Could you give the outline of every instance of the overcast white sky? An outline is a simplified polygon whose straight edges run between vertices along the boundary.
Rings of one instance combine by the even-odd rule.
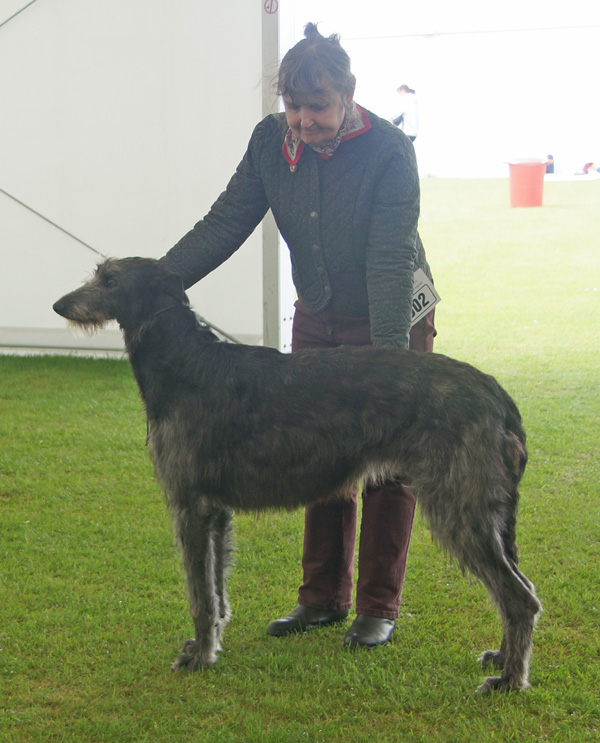
[[[574,0],[567,2],[555,0],[505,0],[501,3],[484,3],[479,0],[421,0],[417,3],[403,3],[398,0],[382,0],[370,3],[365,0],[296,0],[292,4],[296,22],[300,27],[309,20],[322,22],[326,33],[342,33],[346,37],[382,36],[394,33],[427,33],[455,31],[573,26],[582,25],[586,26],[600,23],[600,5],[588,0]],[[284,11],[291,2],[283,0],[281,4]]]
[[[302,28],[307,21],[319,22],[322,34],[339,33],[351,58],[357,79],[357,100],[380,115],[392,116],[397,86],[405,82],[418,91],[422,126],[416,144],[422,174],[442,175],[503,175],[508,171],[504,161],[513,157],[553,154],[560,170],[567,174],[576,172],[586,161],[600,162],[600,97],[597,86],[600,40],[600,3],[587,0],[506,0],[501,4],[490,4],[475,0],[427,0],[406,4],[393,0],[380,0],[375,3],[353,0],[281,0],[283,41],[287,47],[302,37]]]

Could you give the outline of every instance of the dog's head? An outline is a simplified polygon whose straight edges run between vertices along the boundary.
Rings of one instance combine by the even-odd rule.
[[[133,257],[121,259],[108,259],[98,266],[92,278],[80,288],[64,296],[53,305],[53,309],[75,326],[93,331],[102,327],[111,320],[116,320],[123,329],[137,326],[156,314],[177,304],[188,304],[181,278],[167,271],[160,261],[148,258]]]

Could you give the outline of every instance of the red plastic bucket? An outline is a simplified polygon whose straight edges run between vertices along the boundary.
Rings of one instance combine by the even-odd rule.
[[[527,207],[542,206],[544,180],[546,160],[538,159],[516,159],[509,162],[510,207]]]

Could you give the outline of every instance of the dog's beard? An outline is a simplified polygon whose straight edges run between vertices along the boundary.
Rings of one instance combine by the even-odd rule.
[[[68,318],[67,321],[68,327],[73,331],[74,335],[88,337],[105,328],[106,325],[114,319],[114,318],[98,316],[93,318],[87,318],[84,320],[80,320],[73,318]]]

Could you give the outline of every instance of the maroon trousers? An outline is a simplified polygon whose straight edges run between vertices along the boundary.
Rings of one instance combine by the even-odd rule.
[[[389,482],[366,490],[363,496],[358,562],[358,575],[355,612],[394,620],[398,615],[415,508],[415,498],[409,487]],[[354,557],[356,541],[358,503],[356,491],[350,499],[342,501],[318,502],[306,508],[303,554],[303,582],[299,589],[298,603],[315,609],[334,610],[350,609],[352,601]],[[292,330],[292,351],[348,345],[371,345],[369,319],[340,316],[328,309],[318,314],[311,314],[297,301]],[[410,349],[432,352],[435,332],[432,312],[410,329]]]

